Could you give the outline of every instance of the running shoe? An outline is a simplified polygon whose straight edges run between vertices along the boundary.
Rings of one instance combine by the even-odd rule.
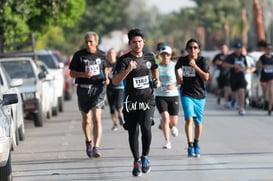
[[[193,146],[188,147],[188,151],[187,149],[188,153],[188,157],[194,157],[195,155],[195,150]]]
[[[141,161],[139,160],[140,161],[136,161],[135,160],[134,165],[132,172],[132,175],[136,177],[138,177],[142,175],[141,168]]]
[[[163,149],[171,149],[171,142],[170,141],[166,141],[164,145],[163,144]]]
[[[119,120],[119,124],[122,125],[124,124],[124,122],[123,118],[119,116],[118,118]]]
[[[173,126],[171,129],[171,134],[175,137],[177,137],[179,133],[179,132],[176,126]]]
[[[225,108],[229,109],[230,107],[231,109],[231,102],[226,102],[225,104]]]
[[[200,149],[199,144],[196,144],[194,147],[195,158],[196,157],[200,157]]]
[[[117,131],[118,129],[118,125],[116,124],[114,124],[112,128],[112,131]]]
[[[142,156],[141,159],[142,164],[142,168],[141,168],[143,173],[149,173],[151,170],[151,166],[150,168],[149,162],[150,162],[147,156]]]
[[[243,116],[244,114],[245,116],[246,112],[244,108],[240,108],[239,111],[239,115]]]
[[[101,157],[101,152],[100,154],[99,148],[94,146],[93,149],[93,157],[95,157],[96,158]]]
[[[93,157],[92,156],[93,149],[92,144],[92,143],[93,142],[89,141],[90,142],[86,141],[86,153],[89,158]]]

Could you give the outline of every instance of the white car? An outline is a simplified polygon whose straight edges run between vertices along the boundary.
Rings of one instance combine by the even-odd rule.
[[[14,150],[17,145],[19,144],[19,140],[23,140],[24,138],[25,133],[24,128],[24,121],[23,104],[18,87],[22,85],[23,82],[22,79],[10,79],[10,78],[2,66],[0,66],[0,95],[8,94],[10,93],[17,94],[18,99],[18,103],[7,106],[5,106],[4,110],[7,116],[9,116],[12,121],[11,120],[12,136],[13,140],[12,149]]]
[[[3,181],[11,181],[12,179],[12,167],[11,156],[12,144],[11,129],[11,125],[10,123],[11,121],[7,115],[5,114],[4,107],[18,102],[18,98],[17,94],[4,94],[2,99],[0,99],[0,180]]]
[[[54,104],[53,111],[53,115],[57,115],[59,111],[60,112],[63,112],[63,108],[64,92],[64,86],[63,88],[64,82],[64,75],[63,64],[59,62],[58,61],[51,50],[36,50],[35,53],[40,61],[44,62],[48,68],[48,69],[52,76],[53,75],[54,84],[53,85],[55,92],[54,96],[55,98],[53,104]]]
[[[23,102],[23,106],[24,114],[25,118],[28,118],[33,120],[36,127],[42,126],[46,118],[45,112],[43,112],[43,107],[42,100],[43,96],[42,87],[42,82],[41,80],[45,78],[45,74],[39,71],[33,59],[26,57],[13,57],[11,58],[4,58],[0,59],[0,63],[4,68],[9,75],[11,79],[21,78],[23,80],[23,84],[19,88]]]
[[[52,111],[54,106],[53,101],[54,103],[54,97],[55,93],[54,86],[54,81],[53,76],[49,71],[47,66],[41,61],[37,61],[37,65],[40,72],[42,72],[45,74],[45,78],[43,79],[42,80],[42,90],[43,94],[42,99],[43,109],[46,114],[47,118],[50,119],[52,115]]]

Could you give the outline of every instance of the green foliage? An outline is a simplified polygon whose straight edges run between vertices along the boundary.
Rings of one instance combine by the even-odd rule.
[[[39,35],[47,32],[49,26],[69,27],[73,27],[80,17],[84,11],[85,5],[85,0],[46,0],[48,1],[40,0],[1,0],[0,5],[0,36],[4,41],[4,45],[16,42],[22,42],[29,38],[29,32],[35,32]]]
[[[116,29],[121,29],[127,26],[128,24],[126,16],[125,11],[127,7],[130,2],[130,0],[118,0],[120,1],[106,0],[100,1],[96,0],[90,1],[91,0],[86,0],[86,7],[84,15],[83,15],[79,24],[79,32],[95,31],[99,33],[100,35],[104,35]]]

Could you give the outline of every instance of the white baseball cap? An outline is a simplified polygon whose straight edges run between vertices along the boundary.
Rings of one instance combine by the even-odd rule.
[[[165,46],[160,49],[160,54],[163,53],[172,54],[172,48],[169,46]]]

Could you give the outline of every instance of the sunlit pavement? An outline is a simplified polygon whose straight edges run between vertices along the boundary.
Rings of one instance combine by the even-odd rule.
[[[26,120],[26,139],[12,152],[13,166],[13,181],[47,181],[51,180],[62,181],[78,180],[82,181],[93,180],[152,180],[156,180],[219,181],[243,181],[247,180],[256,181],[266,181],[273,180],[273,117],[269,117],[266,111],[248,108],[246,116],[239,116],[237,110],[233,109],[225,109],[223,105],[217,105],[215,95],[208,95],[204,118],[203,131],[202,139],[200,140],[201,154],[201,158],[188,158],[186,152],[187,145],[183,126],[184,122],[182,110],[180,114],[178,128],[180,132],[178,137],[171,137],[172,149],[168,150],[162,148],[164,141],[162,132],[158,128],[160,118],[157,111],[155,115],[155,126],[153,126],[153,138],[150,155],[152,170],[149,174],[143,174],[141,178],[134,178],[131,173],[133,164],[133,159],[129,149],[127,132],[120,127],[118,131],[111,131],[112,124],[107,106],[103,113],[103,136],[101,145],[102,157],[97,159],[88,159],[85,152],[85,145],[81,125],[80,117],[75,96],[72,101],[65,102],[65,112],[47,121],[43,128],[34,128],[33,124],[30,120]]]

